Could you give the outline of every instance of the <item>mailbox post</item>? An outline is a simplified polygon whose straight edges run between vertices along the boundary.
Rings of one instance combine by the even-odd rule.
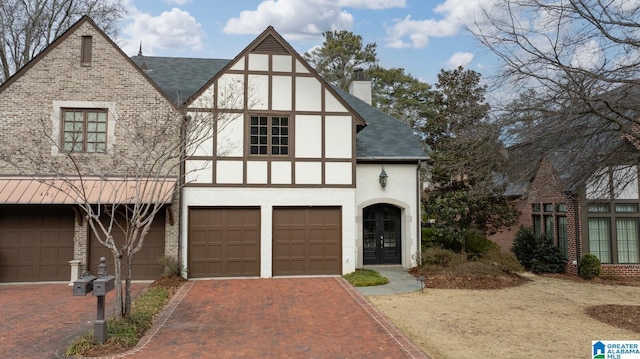
[[[115,277],[106,271],[106,259],[101,256],[98,268],[98,277],[92,275],[88,272],[85,272],[78,280],[74,281],[73,290],[73,296],[84,296],[93,290],[93,295],[97,297],[97,318],[94,324],[94,340],[102,344],[106,341],[105,299],[106,294],[115,288]]]

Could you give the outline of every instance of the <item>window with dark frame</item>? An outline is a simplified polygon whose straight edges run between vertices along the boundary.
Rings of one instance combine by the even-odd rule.
[[[103,109],[62,109],[63,125],[62,123],[63,132],[62,147],[65,152],[75,152],[102,153],[106,152],[107,136],[107,110]]]
[[[564,259],[568,259],[568,244],[567,221],[567,217],[563,216],[557,216],[556,219],[557,232],[558,246],[562,255]]]
[[[82,36],[81,51],[81,65],[86,66],[90,66],[92,59],[92,36]]]
[[[565,259],[568,259],[568,239],[566,214],[567,208],[566,204],[562,203],[531,203],[532,215],[533,233],[536,235],[543,235],[552,240],[555,245],[559,247],[560,251]]]
[[[289,155],[289,119],[285,116],[250,116],[250,142],[249,146],[251,155],[262,155],[285,156]]]

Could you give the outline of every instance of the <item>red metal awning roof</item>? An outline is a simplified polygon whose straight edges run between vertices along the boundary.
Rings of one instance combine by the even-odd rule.
[[[117,203],[122,204],[139,202],[144,203],[171,203],[177,180],[173,179],[140,179],[112,178],[99,178],[95,177],[85,178],[72,177],[63,179],[59,178],[31,177],[0,177],[0,204],[76,204],[80,203],[103,204]]]

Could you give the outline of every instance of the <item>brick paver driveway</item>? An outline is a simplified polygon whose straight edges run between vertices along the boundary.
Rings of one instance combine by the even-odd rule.
[[[355,290],[343,278],[281,278],[196,281],[188,282],[174,298],[177,305],[168,319],[148,343],[141,342],[133,357],[138,358],[295,358],[422,358],[427,356],[392,325]]]
[[[383,316],[359,293],[340,277],[319,278],[291,278],[190,281],[177,293],[135,349],[115,356],[121,358],[340,358],[429,358]],[[72,339],[93,328],[97,300],[93,296],[73,297],[71,288],[65,284],[31,284],[27,285],[0,285],[0,358],[62,358],[65,348]],[[107,297],[107,309],[112,309],[115,294],[111,292]],[[146,284],[135,284],[134,294],[139,293]]]
[[[83,297],[72,297],[72,287],[64,283],[51,284],[0,285],[0,358],[56,358],[63,357],[66,346],[75,338],[93,328],[93,322],[96,317],[96,298],[91,295]],[[113,312],[115,291],[107,294],[106,303],[106,312]],[[147,285],[142,283],[134,283],[132,293],[136,296]]]

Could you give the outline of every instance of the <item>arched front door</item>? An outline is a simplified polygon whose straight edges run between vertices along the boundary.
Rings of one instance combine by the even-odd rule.
[[[401,264],[401,242],[400,219],[401,213],[400,208],[387,204],[377,204],[365,208],[363,211],[363,265],[386,264]]]

